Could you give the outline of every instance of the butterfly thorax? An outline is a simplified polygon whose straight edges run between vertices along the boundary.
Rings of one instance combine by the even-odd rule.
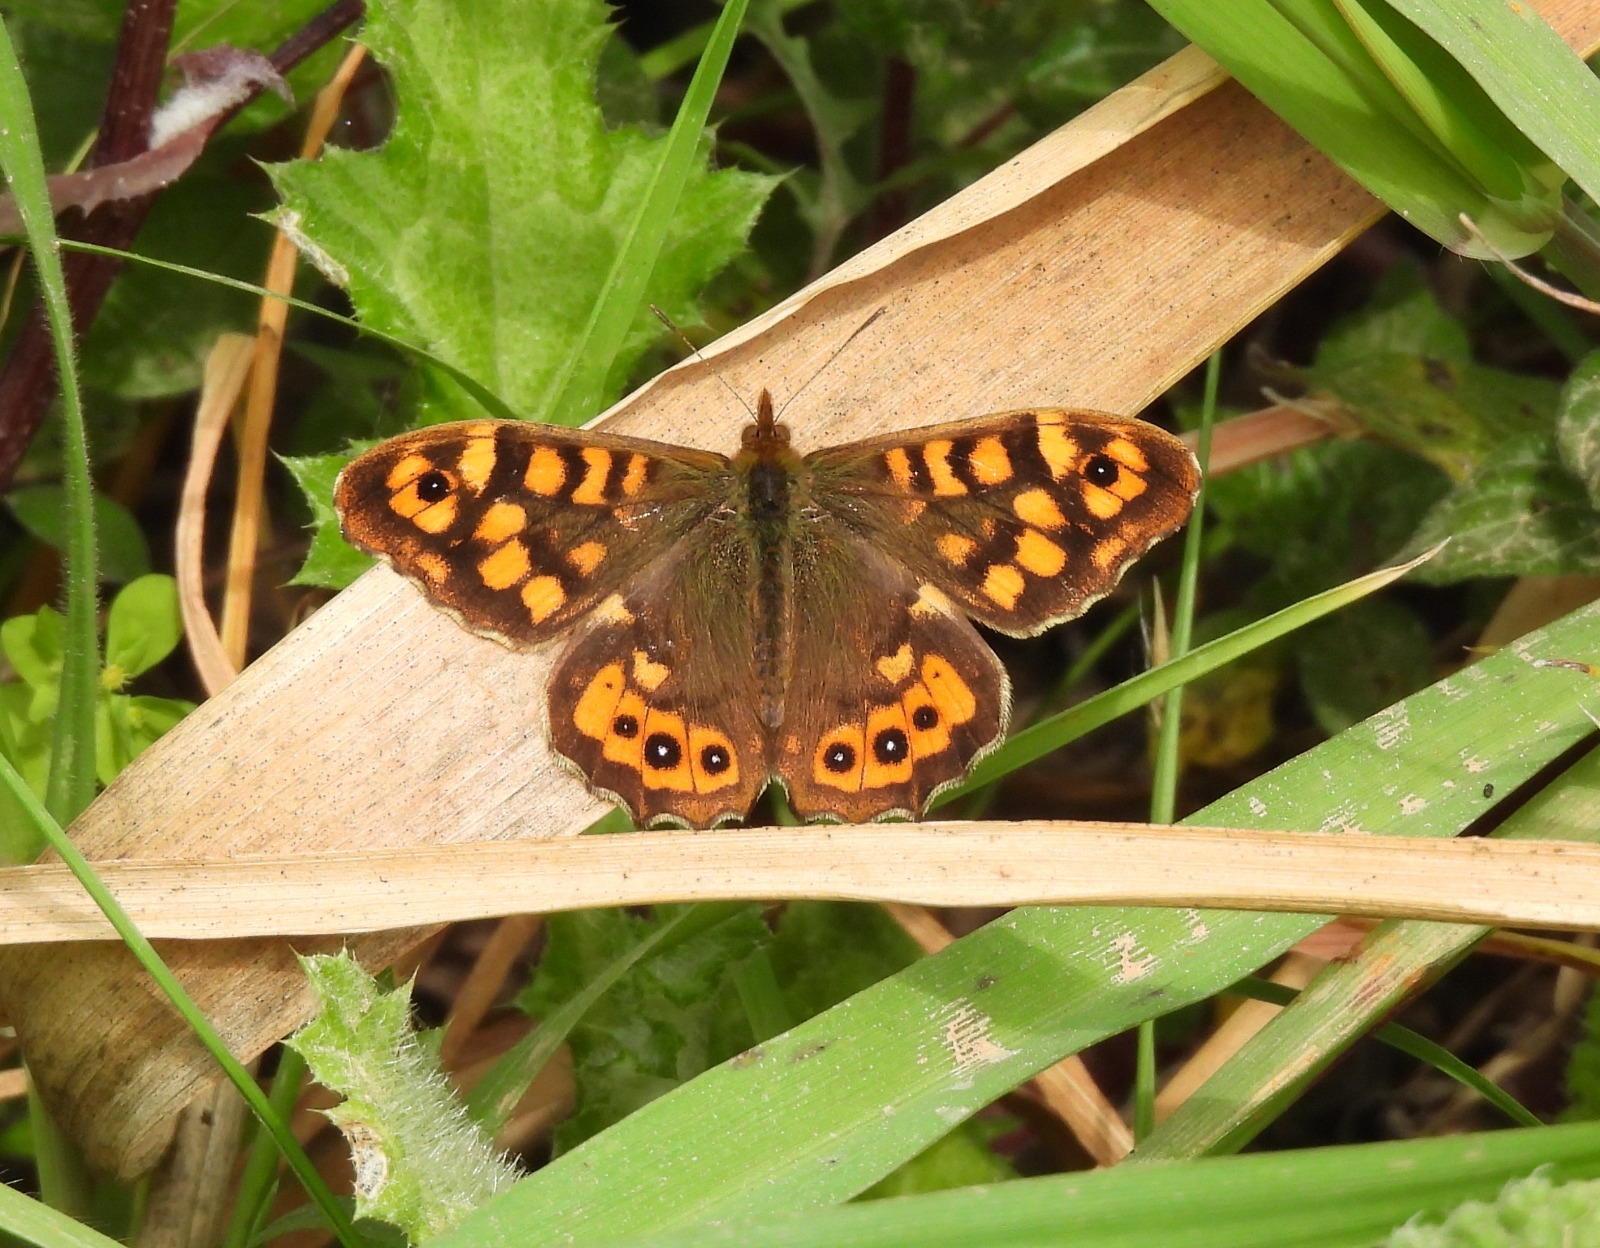
[[[759,717],[767,729],[776,730],[784,720],[784,691],[788,684],[792,659],[791,608],[796,484],[804,465],[790,446],[789,429],[775,419],[770,394],[763,389],[758,402],[757,420],[742,431],[741,450],[731,463],[741,487],[738,503],[754,554],[752,565],[753,659],[759,687]]]

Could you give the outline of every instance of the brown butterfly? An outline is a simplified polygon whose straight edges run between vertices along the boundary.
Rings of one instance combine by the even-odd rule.
[[[969,620],[1021,637],[1075,616],[1112,589],[1128,565],[1188,517],[1200,478],[1194,457],[1176,437],[1144,422],[1072,409],[1023,410],[908,431],[798,455],[766,392],[733,457],[653,441],[518,422],[482,421],[431,427],[381,443],[343,470],[334,495],[347,539],[385,559],[470,630],[522,649],[571,632],[548,689],[551,744],[598,795],[623,803],[640,823],[707,827],[742,818],[770,780],[782,782],[799,816],[861,821],[892,814],[915,817],[1003,737],[1011,700],[1006,672]]]

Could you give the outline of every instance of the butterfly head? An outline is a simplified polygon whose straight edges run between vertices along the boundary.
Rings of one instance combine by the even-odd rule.
[[[788,427],[778,421],[774,413],[772,400],[769,390],[763,389],[759,395],[755,422],[745,426],[742,432],[741,446],[744,451],[760,455],[788,447],[790,443],[790,433]]]

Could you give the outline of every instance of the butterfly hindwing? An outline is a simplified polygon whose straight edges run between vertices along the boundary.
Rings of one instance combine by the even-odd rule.
[[[510,421],[481,421],[435,426],[383,442],[351,462],[341,474],[334,494],[344,533],[353,545],[387,560],[475,632],[515,645],[532,645],[556,635],[632,578],[678,535],[689,530],[721,502],[732,481],[724,456],[642,440]]]
[[[727,590],[747,577],[749,552],[716,526],[706,526],[682,539],[623,593],[607,598],[580,628],[555,666],[547,704],[552,748],[585,776],[592,790],[623,802],[642,825],[669,823],[703,828],[744,816],[769,779],[763,733],[755,711],[752,619],[746,597]]]
[[[1028,635],[1078,614],[1113,588],[1128,565],[1187,518],[1200,479],[1194,457],[1180,441],[1152,425],[1103,414],[1057,408],[1006,413],[828,448],[806,456],[817,501],[861,534],[872,534],[919,578],[938,587],[972,617],[1002,633]]]
[[[935,794],[964,776],[972,761],[999,743],[1010,708],[1006,671],[972,626],[937,588],[919,582],[902,564],[832,523],[822,522],[795,552],[794,581],[796,602],[832,602],[838,609],[796,613],[793,669],[786,693],[784,722],[773,738],[773,767],[786,786],[793,809],[804,818],[828,817],[856,822],[891,814],[918,817]]]

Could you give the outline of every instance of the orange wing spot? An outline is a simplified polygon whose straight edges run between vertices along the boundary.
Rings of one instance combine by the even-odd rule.
[[[1118,538],[1108,537],[1096,545],[1091,553],[1091,560],[1100,569],[1109,570],[1121,560],[1126,550],[1126,542]]]
[[[892,480],[902,489],[908,491],[912,489],[913,478],[908,451],[903,447],[895,447],[885,453],[884,462]]]
[[[1123,500],[1110,491],[1086,481],[1080,484],[1083,501],[1088,510],[1098,519],[1107,520],[1117,515],[1124,506]]]
[[[473,535],[477,539],[491,544],[505,541],[523,531],[527,524],[527,510],[516,503],[500,501],[493,504],[486,510]]]
[[[436,503],[426,504],[411,517],[414,524],[425,532],[435,535],[443,533],[453,525],[458,513],[458,496],[452,493]],[[407,487],[406,494],[415,494],[415,486]]]
[[[622,490],[626,496],[633,497],[641,490],[648,480],[649,461],[646,456],[636,453],[631,456],[622,481]]]
[[[611,663],[602,668],[592,678],[579,697],[572,713],[572,722],[581,734],[592,739],[604,741],[610,733],[617,706],[627,684],[621,663]]]
[[[1125,438],[1118,437],[1114,439],[1103,448],[1102,452],[1137,473],[1145,473],[1149,467],[1149,461],[1141,449],[1134,443]]]
[[[927,504],[924,500],[916,498],[907,498],[902,501],[900,509],[902,522],[908,525],[917,521],[926,510]]]
[[[589,541],[581,544],[566,552],[566,560],[581,573],[586,576],[591,575],[607,555],[607,549],[604,544],[596,541]]]
[[[944,497],[965,495],[969,492],[967,486],[956,477],[949,463],[949,456],[954,446],[953,440],[937,439],[927,443],[922,449],[922,456],[932,481],[935,495]]]
[[[533,449],[524,477],[524,485],[534,493],[544,497],[555,497],[564,486],[566,477],[566,465],[558,450],[548,446],[538,446]]]
[[[584,505],[604,505],[608,500],[605,493],[605,484],[610,471],[613,457],[610,451],[600,447],[584,447],[581,453],[586,465],[586,469],[582,480],[570,495],[571,501]]]
[[[643,760],[642,777],[646,789],[662,789],[684,792],[693,791],[694,783],[689,757],[689,743],[686,723],[681,715],[652,709],[645,718],[642,754]]]
[[[1116,481],[1109,487],[1110,491],[1125,501],[1129,501],[1142,495],[1148,488],[1147,480],[1131,471],[1120,473]]]
[[[636,773],[642,770],[645,735],[643,729],[650,711],[639,693],[631,689],[624,688],[603,724],[602,755],[608,761],[620,764]]]
[[[494,437],[490,436],[471,436],[459,457],[458,466],[463,482],[476,494],[482,493],[487,484],[497,458]],[[488,426],[476,426],[481,429]]]
[[[509,588],[524,579],[532,569],[529,552],[525,544],[519,541],[513,540],[505,543],[479,562],[477,567],[484,584],[491,589],[500,590]]]
[[[899,685],[911,674],[914,659],[909,643],[903,643],[894,654],[880,657],[875,662],[876,669],[882,678],[892,685]]]
[[[1066,523],[1065,517],[1056,501],[1046,489],[1034,488],[1018,494],[1013,500],[1012,506],[1016,515],[1025,522],[1038,528],[1052,530],[1064,527]]]
[[[665,665],[655,661],[643,650],[633,650],[632,655],[632,679],[647,693],[654,693],[671,674],[670,669]]]
[[[980,438],[968,454],[968,462],[975,479],[983,485],[999,484],[1011,478],[1013,471],[1009,456],[1000,438],[992,435]]]
[[[429,551],[416,551],[410,553],[409,558],[426,579],[437,584],[445,582],[451,576],[451,567],[449,561],[439,554]]]
[[[1080,455],[1080,448],[1060,425],[1040,423],[1036,428],[1037,443],[1039,451],[1055,479],[1061,479],[1071,472]]]
[[[862,775],[862,789],[870,789],[905,783],[912,778],[913,762],[906,712],[903,704],[897,703],[889,706],[872,708],[868,714],[865,737],[866,750]]]
[[[847,792],[860,791],[865,760],[865,735],[859,723],[840,724],[823,735],[814,754],[812,768],[812,778],[815,783]]]
[[[1041,577],[1052,577],[1058,575],[1065,566],[1067,558],[1065,549],[1036,530],[1028,528],[1018,537],[1015,560],[1024,570]]]
[[[978,548],[978,544],[971,538],[952,532],[943,535],[936,540],[936,548],[941,556],[955,566],[964,566]]]
[[[421,475],[434,467],[433,462],[418,453],[411,453],[404,456],[392,466],[386,478],[386,486],[393,491],[397,491]]]
[[[737,785],[740,781],[740,770],[738,756],[729,738],[717,729],[707,726],[690,723],[689,728],[689,760],[695,792],[706,793]]]
[[[1025,581],[1021,572],[1011,564],[995,564],[990,566],[985,576],[982,588],[983,594],[1000,607],[1007,610],[1013,609],[1025,587]]]
[[[903,696],[902,703],[906,714],[913,759],[920,759],[941,753],[950,747],[952,740],[949,723],[940,708],[931,690],[921,682],[912,685]]]
[[[951,663],[937,655],[926,655],[921,664],[922,682],[930,694],[935,707],[952,726],[968,723],[975,715],[977,706],[976,696]]]
[[[521,597],[535,624],[542,623],[562,607],[566,600],[566,594],[558,578],[547,575],[534,577],[521,589]]]

